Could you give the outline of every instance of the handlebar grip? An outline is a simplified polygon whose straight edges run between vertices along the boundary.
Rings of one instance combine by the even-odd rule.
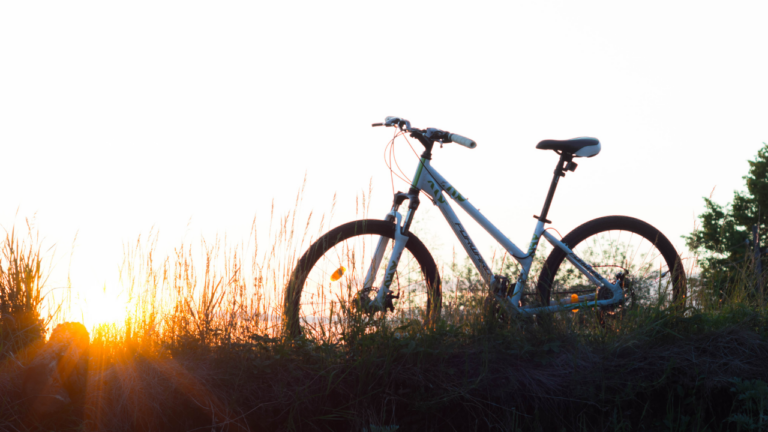
[[[455,143],[462,145],[468,148],[473,149],[477,147],[477,143],[475,141],[457,134],[451,133],[449,136],[450,140]]]

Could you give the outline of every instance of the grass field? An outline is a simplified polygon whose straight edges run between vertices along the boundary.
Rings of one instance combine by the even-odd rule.
[[[336,311],[340,324],[296,339],[285,338],[281,320],[283,291],[295,262],[310,241],[309,226],[290,213],[275,220],[266,251],[248,256],[219,242],[180,246],[174,253],[159,258],[151,238],[127,247],[120,275],[130,295],[130,310],[123,322],[92,328],[85,397],[55,415],[35,416],[21,395],[22,373],[44,343],[44,333],[63,316],[61,308],[45,304],[45,266],[36,237],[6,236],[0,261],[2,297],[0,364],[0,430],[200,431],[311,430],[390,431],[397,430],[692,431],[768,430],[768,315],[754,292],[749,264],[735,274],[727,296],[717,296],[695,279],[695,265],[690,268],[688,308],[665,310],[652,303],[640,305],[599,325],[594,312],[585,311],[533,318],[507,317],[501,320],[484,309],[485,290],[477,289],[478,277],[463,261],[441,265],[444,284],[442,319],[426,328],[417,319],[368,317],[343,308]]]

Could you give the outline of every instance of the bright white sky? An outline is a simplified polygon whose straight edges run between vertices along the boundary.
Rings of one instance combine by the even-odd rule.
[[[2,148],[0,222],[7,230],[33,216],[48,245],[58,246],[52,286],[64,285],[69,271],[75,291],[87,298],[106,284],[108,290],[119,290],[117,275],[124,244],[155,227],[165,248],[226,234],[231,242],[246,241],[254,215],[265,240],[272,199],[278,215],[289,211],[306,172],[308,181],[303,209],[326,213],[336,192],[338,204],[332,226],[354,218],[355,198],[373,179],[372,217],[385,214],[391,199],[390,177],[381,157],[392,130],[369,126],[389,115],[405,116],[417,127],[439,127],[477,140],[476,150],[451,145],[435,152],[434,165],[518,245],[526,246],[550,181],[557,155],[533,148],[541,139],[595,136],[604,146],[598,157],[580,160],[579,170],[562,181],[549,217],[562,234],[590,219],[609,214],[629,214],[654,224],[682,249],[681,235],[690,233],[710,191],[718,202],[730,201],[757,150],[768,140],[768,2],[397,2],[146,2],[51,2],[0,3],[0,141]],[[450,248],[452,241],[438,212],[425,201],[419,228],[429,244]],[[404,141],[396,147],[399,164],[410,175],[416,162]],[[492,245],[474,225],[466,224],[484,252]]]

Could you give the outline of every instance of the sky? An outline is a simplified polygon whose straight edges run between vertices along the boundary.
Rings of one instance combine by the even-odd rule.
[[[474,151],[450,144],[434,152],[433,165],[516,244],[527,245],[558,157],[553,153],[534,149],[539,140],[594,136],[603,144],[599,156],[579,160],[579,168],[560,183],[549,218],[562,234],[599,215],[624,214],[642,219],[662,230],[684,254],[682,235],[692,232],[706,195],[724,204],[742,187],[749,160],[768,139],[768,32],[768,2],[653,1],[638,3],[601,1],[481,2],[435,1],[346,2],[46,1],[0,3],[0,144],[2,151],[0,223],[4,229],[21,228],[29,218],[43,238],[53,267],[49,287],[71,286],[85,300],[106,291],[119,295],[118,271],[124,246],[153,231],[159,233],[161,252],[185,243],[226,236],[230,243],[247,242],[254,217],[260,241],[266,241],[272,207],[278,216],[291,210],[306,176],[305,195],[300,215],[329,213],[336,195],[332,226],[355,219],[355,201],[372,184],[371,218],[384,216],[391,202],[392,185],[383,154],[393,130],[369,126],[391,114],[409,119],[415,127],[436,127],[470,137],[479,144]],[[416,229],[439,256],[456,244],[437,210],[423,201]],[[398,140],[394,148],[399,166],[410,176],[417,162],[407,143]],[[492,240],[474,224],[465,224],[483,252],[492,250]]]

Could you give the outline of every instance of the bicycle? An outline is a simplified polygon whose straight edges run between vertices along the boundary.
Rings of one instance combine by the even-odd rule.
[[[664,235],[648,223],[626,216],[610,216],[594,219],[579,226],[559,241],[544,224],[551,224],[547,217],[559,180],[578,166],[574,159],[582,157],[591,158],[599,153],[601,145],[597,139],[585,137],[566,140],[543,140],[535,148],[555,151],[560,157],[541,213],[533,216],[537,221],[527,253],[520,249],[500,231],[449,182],[432,165],[432,153],[435,144],[455,143],[470,149],[478,146],[472,139],[434,128],[420,129],[412,127],[409,121],[398,117],[386,117],[385,122],[372,125],[397,128],[397,134],[409,134],[425,147],[407,193],[395,192],[392,207],[383,220],[358,220],[336,227],[315,241],[298,261],[287,286],[284,301],[284,328],[290,337],[302,334],[301,326],[312,327],[329,312],[332,320],[334,302],[327,294],[334,291],[339,302],[349,301],[367,313],[400,311],[406,319],[418,318],[428,324],[440,319],[442,289],[440,276],[434,260],[425,245],[409,231],[420,202],[419,193],[425,193],[450,225],[489,290],[489,297],[505,313],[531,315],[593,308],[610,313],[631,304],[657,302],[665,306],[685,306],[686,280],[681,260],[674,247]],[[512,285],[507,277],[493,273],[445,197],[454,201],[502,246],[520,265],[517,281]],[[542,237],[554,247],[541,269],[534,293],[524,293],[537,248]],[[406,199],[409,203],[405,217],[398,211]],[[538,295],[538,303],[526,299]]]

